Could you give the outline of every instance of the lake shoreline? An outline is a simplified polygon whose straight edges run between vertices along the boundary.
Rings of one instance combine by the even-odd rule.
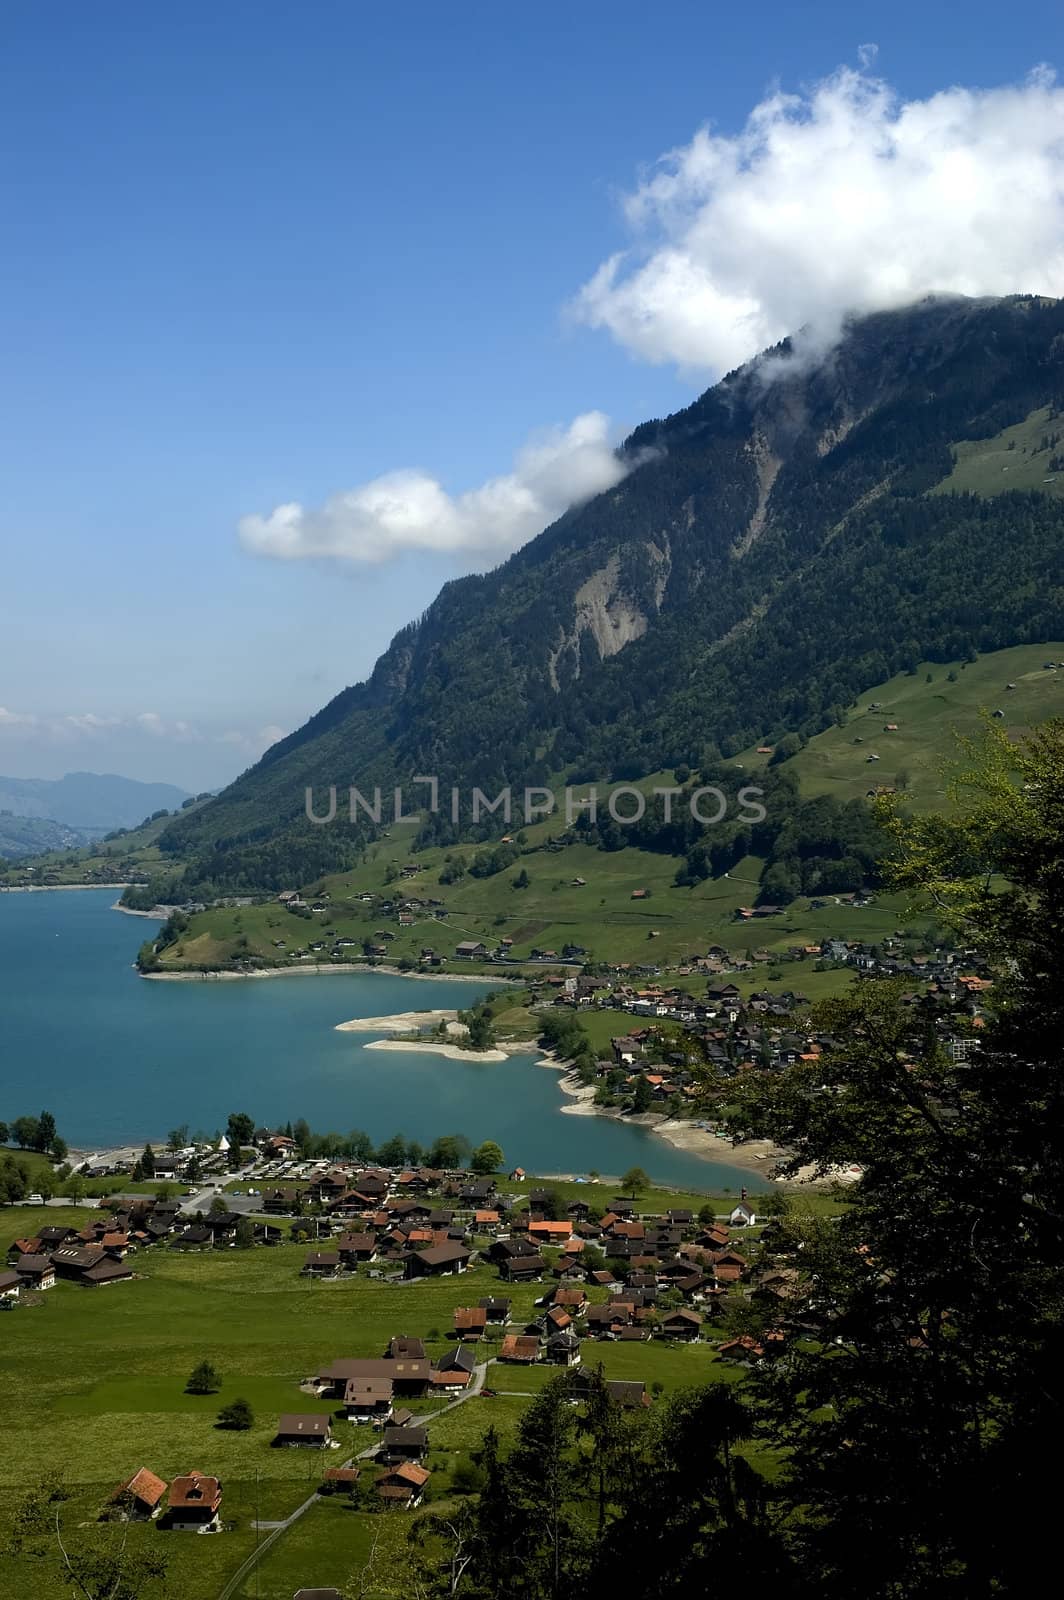
[[[200,971],[166,971],[138,972],[141,978],[151,981],[178,982],[208,982],[258,980],[296,976],[345,976],[378,975],[426,982],[500,984],[517,980],[470,973],[426,973],[418,971],[409,972],[384,964],[352,963],[309,964],[289,967],[262,968],[239,972],[216,969]]]
[[[131,886],[128,882],[115,883],[40,884],[24,885],[0,885],[0,893],[23,893],[60,892],[98,890],[123,890]]]
[[[604,1107],[593,1104],[595,1087],[583,1084],[572,1072],[571,1066],[548,1050],[540,1050],[538,1065],[559,1072],[558,1087],[572,1102],[560,1108],[563,1115],[600,1117],[643,1128],[663,1138],[670,1144],[699,1158],[734,1167],[772,1184],[796,1188],[828,1188],[837,1181],[835,1177],[819,1178],[812,1174],[791,1179],[777,1177],[772,1168],[787,1157],[787,1152],[765,1140],[750,1141],[744,1145],[736,1145],[690,1121],[668,1117],[662,1113],[627,1114],[615,1107]]]

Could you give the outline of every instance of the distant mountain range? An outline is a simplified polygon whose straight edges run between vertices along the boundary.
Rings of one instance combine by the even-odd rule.
[[[111,774],[75,772],[56,780],[0,777],[0,854],[11,855],[23,852],[4,846],[5,840],[18,838],[48,840],[41,843],[26,842],[26,851],[59,848],[79,844],[117,828],[133,827],[156,811],[177,809],[188,797],[186,791],[167,783],[146,783]],[[47,823],[55,832],[50,837],[47,829],[15,826],[26,822]]]
[[[305,786],[389,786],[428,773],[465,791],[537,784],[558,773],[620,781],[686,762],[699,769],[763,741],[809,737],[841,720],[858,694],[923,660],[939,661],[1064,636],[1064,302],[1020,296],[997,300],[934,297],[906,309],[855,319],[836,348],[815,360],[788,342],[729,375],[681,413],[638,427],[621,449],[630,470],[623,483],[567,514],[494,571],[448,583],[422,617],[398,633],[366,682],[347,689],[216,798],[167,827],[159,843],[185,864],[187,885],[279,888],[349,864],[362,844],[350,829],[310,827],[303,818]],[[447,818],[434,821],[436,842],[447,843]]]

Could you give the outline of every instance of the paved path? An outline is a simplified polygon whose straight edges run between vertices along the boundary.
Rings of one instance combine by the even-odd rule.
[[[231,1600],[266,1554],[293,1524],[301,1518],[319,1498],[316,1490],[283,1521],[270,1525],[271,1531],[227,1582],[220,1593],[217,1600]],[[436,1411],[418,1417],[416,1425],[425,1425],[452,1411],[480,1393],[485,1379],[488,1363],[477,1363],[472,1383],[466,1392]],[[354,1463],[374,1456],[379,1448],[379,1444],[374,1444],[343,1462],[341,1466],[350,1467]]]

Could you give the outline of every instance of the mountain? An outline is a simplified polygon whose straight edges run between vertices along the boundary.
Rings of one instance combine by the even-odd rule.
[[[565,770],[606,780],[637,776],[682,762],[702,767],[763,740],[802,739],[842,720],[858,693],[923,660],[940,661],[1064,635],[1064,500],[1058,493],[1060,408],[1064,405],[1064,302],[1018,296],[994,301],[935,296],[908,308],[853,320],[837,347],[818,356],[791,340],[729,375],[682,412],[638,427],[621,449],[630,472],[619,486],[568,513],[496,570],[448,583],[421,619],[400,631],[365,683],[348,688],[209,804],[165,830],[160,846],[186,862],[189,882],[274,887],[345,864],[361,841],[350,828],[312,828],[302,819],[305,787],[408,783],[417,773],[436,773],[442,786],[523,787]],[[1009,462],[1026,466],[1010,489]]]
[[[0,778],[0,812],[8,812],[19,818],[46,819],[89,834],[105,832],[120,827],[133,827],[155,811],[177,809],[188,797],[186,792],[171,784],[142,782],[115,775],[74,772],[56,780]]]
[[[0,809],[0,859],[15,860],[54,851],[76,849],[86,844],[91,836],[85,832],[45,818],[16,816]]]

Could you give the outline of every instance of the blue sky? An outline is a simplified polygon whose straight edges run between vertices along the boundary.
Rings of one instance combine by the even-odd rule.
[[[690,144],[702,124],[732,137],[776,84],[796,92],[860,61],[909,104],[960,82],[976,89],[1016,82],[1059,51],[1059,7],[1029,3],[1018,25],[1003,27],[1001,8],[969,5],[963,26],[927,5],[646,5],[352,4],[70,4],[9,7],[0,48],[0,518],[5,625],[0,636],[0,773],[52,776],[78,766],[205,787],[235,776],[275,731],[287,731],[367,670],[394,630],[422,610],[447,576],[493,560],[528,534],[527,517],[566,493],[572,440],[563,433],[582,414],[602,412],[580,461],[594,487],[607,439],[698,394],[744,336],[681,320],[640,322],[641,281],[579,293],[641,226],[622,202],[661,153]],[[517,470],[541,498],[497,535],[482,504],[429,507],[429,531],[384,547],[374,497],[317,515],[332,494],[416,468],[417,507],[506,473],[530,436],[546,450],[546,464]],[[746,239],[758,330],[805,308],[763,277]],[[1024,106],[1037,156],[1056,105]],[[304,507],[284,548],[272,512],[291,501]],[[978,269],[991,289],[1018,269],[995,258]],[[656,243],[671,223],[649,190]],[[850,114],[875,121],[875,108],[847,91]],[[745,269],[742,256],[726,263],[733,299]]]

